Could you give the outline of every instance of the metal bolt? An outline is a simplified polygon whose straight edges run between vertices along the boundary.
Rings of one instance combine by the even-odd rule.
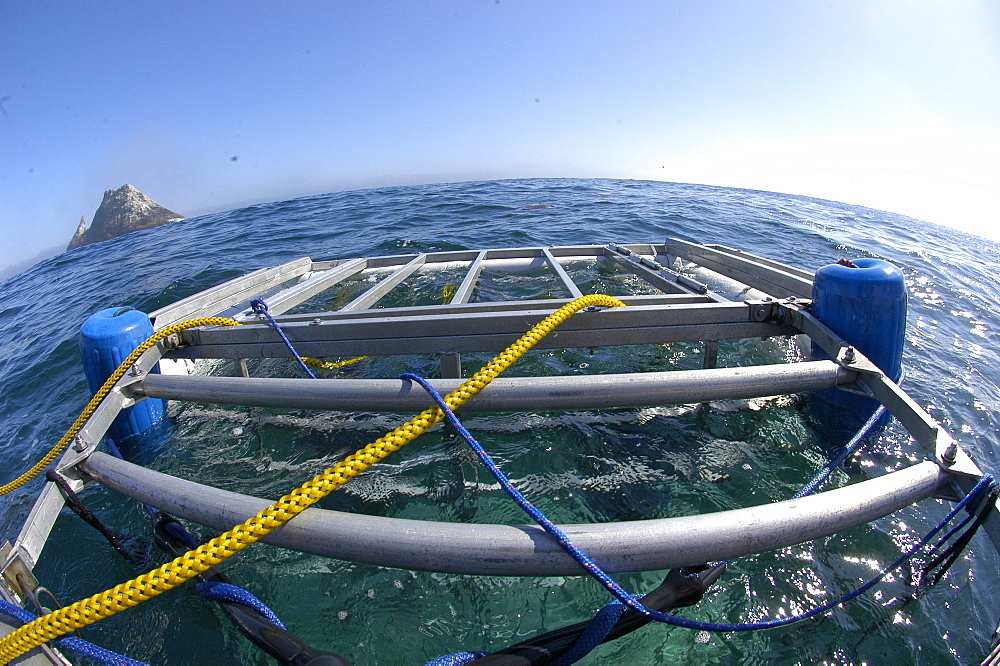
[[[132,377],[138,377],[143,374],[141,368],[137,364],[133,364],[130,368],[129,373]]]
[[[842,361],[846,363],[851,363],[855,360],[856,356],[856,352],[853,346],[849,346],[844,349],[842,356]]]
[[[83,452],[87,447],[85,442],[80,435],[76,435],[73,440],[74,442],[73,447],[75,451],[79,452]]]
[[[942,455],[942,461],[947,465],[951,465],[955,463],[957,458],[957,444],[954,442],[950,442],[947,446]]]
[[[321,319],[319,318],[314,318],[310,323],[310,325],[314,326],[322,324],[321,323]]]

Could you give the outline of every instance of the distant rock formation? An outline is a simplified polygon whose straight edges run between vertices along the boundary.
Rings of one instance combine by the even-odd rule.
[[[87,244],[84,239],[87,228],[86,216],[81,216],[81,219],[76,231],[73,236],[67,248],[67,252],[69,250]]]
[[[164,208],[128,183],[116,190],[109,190],[105,192],[103,200],[96,212],[88,229],[85,217],[81,219],[80,223],[67,248],[69,250],[85,245],[111,239],[135,231],[159,226],[182,219],[183,216]]]

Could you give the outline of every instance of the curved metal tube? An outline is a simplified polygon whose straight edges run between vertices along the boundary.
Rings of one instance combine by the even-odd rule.
[[[796,500],[703,515],[614,523],[565,525],[560,527],[576,544],[609,572],[631,572],[674,568],[772,550],[833,534],[874,520],[934,494],[948,479],[948,474],[932,462],[923,462],[892,474]],[[463,574],[523,576],[581,575],[582,569],[540,527],[449,523],[367,516],[310,508],[263,540],[304,552],[381,566]],[[111,489],[177,516],[220,530],[230,529],[271,503],[267,500],[217,489],[149,470],[96,452],[79,465],[85,473]]]
[[[751,398],[826,389],[853,381],[854,375],[830,360],[758,366],[679,371],[600,375],[498,378],[491,383],[489,391],[479,393],[460,408],[464,412],[537,411],[647,406]],[[148,374],[133,391],[146,397],[184,400],[193,402],[304,409],[361,410],[391,412],[420,411],[431,403],[423,390],[414,390],[410,382],[397,379],[336,379],[317,381],[307,379],[255,378]],[[462,379],[430,379],[439,392],[446,394],[458,387]]]

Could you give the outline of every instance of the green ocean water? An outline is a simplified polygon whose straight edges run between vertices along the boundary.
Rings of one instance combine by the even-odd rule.
[[[811,271],[844,255],[889,259],[905,274],[911,303],[904,360],[907,390],[989,471],[996,471],[1000,291],[995,278],[1000,248],[987,241],[891,213],[809,198],[715,187],[613,180],[519,180],[366,190],[277,202],[192,219],[62,254],[0,284],[0,432],[5,473],[11,479],[56,441],[88,398],[75,344],[80,324],[97,309],[125,304],[147,312],[245,272],[307,255],[317,260],[428,250],[607,242],[660,242],[667,236],[737,247]],[[613,521],[709,512],[786,499],[823,464],[826,439],[812,428],[799,399],[783,398],[640,409],[471,416],[465,423],[526,495],[558,522]],[[467,577],[381,568],[303,555],[259,543],[223,565],[228,576],[269,604],[297,636],[363,664],[419,664],[449,651],[497,649],[536,633],[588,618],[609,598],[594,582],[580,577],[516,578]],[[997,557],[979,537],[939,586],[913,599],[914,573],[906,568],[844,610],[786,628],[743,634],[712,634],[652,625],[598,650],[583,663],[969,663],[984,656],[1000,613],[992,588],[997,584]],[[156,444],[155,469],[241,492],[275,497],[406,419],[407,415],[313,413],[197,405],[171,405],[168,435]],[[753,620],[798,612],[847,591],[888,563],[944,516],[945,504],[929,502],[835,537],[738,560],[702,603],[682,614],[707,621]],[[445,430],[435,430],[323,501],[326,507],[378,515],[471,522],[526,522],[463,445]],[[270,663],[211,606],[185,587],[83,630],[92,642],[156,664]],[[144,572],[114,554],[100,537],[67,512],[58,523],[35,573],[66,604]],[[698,344],[531,352],[511,370],[517,374],[584,374],[700,367]],[[835,476],[835,486],[908,465],[924,455],[897,424],[889,424],[852,468]],[[83,498],[153,566],[162,558],[148,547],[149,521],[141,506],[96,487]],[[485,274],[475,298],[556,296],[559,288],[542,273],[513,274]],[[723,341],[720,366],[798,359],[799,349],[780,341]],[[348,368],[346,376],[393,377],[408,370],[435,376],[436,358],[378,356]],[[585,290],[624,294],[643,288],[630,276],[583,263],[568,268]],[[41,484],[37,481],[2,499],[1,537],[12,541]],[[433,303],[458,277],[445,272],[418,276],[393,305]],[[619,577],[632,592],[653,589],[664,571]],[[278,376],[297,376],[290,362],[260,362],[253,371]],[[333,308],[352,293],[323,296],[312,305]],[[466,374],[489,357],[464,355]]]

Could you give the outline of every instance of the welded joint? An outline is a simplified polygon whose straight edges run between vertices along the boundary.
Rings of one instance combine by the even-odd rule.
[[[142,388],[142,383],[147,375],[140,370],[138,374],[128,373],[122,377],[112,391],[121,395],[124,401],[122,409],[133,406],[138,402],[145,399],[145,394]]]
[[[57,476],[64,481],[75,494],[81,492],[89,481],[89,477],[85,478],[81,469],[76,465],[70,465],[60,464],[60,465],[46,473],[46,479],[50,473]]]

